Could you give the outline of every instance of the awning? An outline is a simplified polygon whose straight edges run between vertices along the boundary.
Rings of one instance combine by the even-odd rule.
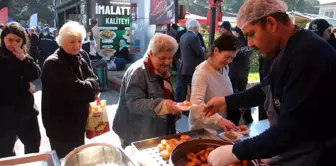
[[[178,21],[179,24],[185,24],[187,20],[187,19],[192,18],[196,19],[200,24],[206,24],[207,22],[207,18],[202,16],[197,15],[189,13],[190,12],[186,12],[185,18]]]

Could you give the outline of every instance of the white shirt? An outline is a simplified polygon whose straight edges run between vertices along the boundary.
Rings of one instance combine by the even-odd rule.
[[[211,98],[216,97],[223,97],[232,94],[233,92],[232,84],[228,75],[228,70],[223,69],[223,73],[221,73],[211,66],[207,60],[197,66],[193,75],[192,81],[191,104],[202,105],[208,102]],[[217,124],[222,117],[226,118],[226,113],[216,114],[210,117],[205,117],[202,112],[204,106],[201,106],[190,110],[189,121],[190,129],[193,130],[204,128],[214,129],[216,130],[221,128]]]

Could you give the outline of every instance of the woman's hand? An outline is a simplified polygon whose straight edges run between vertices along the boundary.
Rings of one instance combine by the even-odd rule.
[[[29,87],[30,85],[29,90],[29,92],[32,94],[34,94],[35,90],[35,85],[31,82],[29,82]]]
[[[25,52],[23,48],[24,48],[24,46],[20,47],[21,46],[15,46],[14,48],[14,52],[13,53],[16,57],[18,59],[21,61],[23,61],[26,57]]]
[[[219,120],[218,125],[222,128],[223,128],[224,131],[228,131],[232,130],[237,131],[238,129],[238,127],[233,123],[231,121],[224,118],[223,118]]]
[[[166,100],[166,107],[168,112],[172,114],[178,114],[182,112],[184,111],[182,110],[177,107],[176,106],[176,102],[175,102],[171,100]]]

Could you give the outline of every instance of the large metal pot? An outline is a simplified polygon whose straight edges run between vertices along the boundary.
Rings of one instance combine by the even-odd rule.
[[[175,147],[171,154],[169,164],[171,166],[184,166],[187,161],[186,156],[187,153],[193,152],[197,152],[204,149],[211,147],[217,148],[218,147],[224,145],[228,145],[232,144],[228,142],[223,140],[205,139],[196,139],[194,140],[188,141],[180,144]]]
[[[83,145],[75,149],[66,155],[66,156],[62,161],[62,166],[83,166],[104,165],[115,165],[115,164],[119,166],[136,166],[135,162],[132,161],[125,153],[121,148],[105,143],[93,143],[89,144]]]
[[[171,166],[186,166],[184,165],[188,162],[186,158],[186,154],[193,152],[193,153],[198,152],[201,150],[211,147],[217,148],[217,147],[225,145],[232,145],[232,143],[223,140],[205,139],[197,139],[189,141],[180,144],[175,147],[171,154],[169,164]],[[258,162],[254,161],[249,161],[248,164],[250,166],[258,166]]]

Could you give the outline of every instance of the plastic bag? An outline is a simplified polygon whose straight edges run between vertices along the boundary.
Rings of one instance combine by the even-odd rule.
[[[90,104],[89,114],[86,126],[86,137],[90,139],[94,137],[98,136],[107,132],[111,130],[110,129],[108,117],[107,113],[106,100],[104,100],[100,101],[98,97],[96,97],[96,101],[91,103]]]

